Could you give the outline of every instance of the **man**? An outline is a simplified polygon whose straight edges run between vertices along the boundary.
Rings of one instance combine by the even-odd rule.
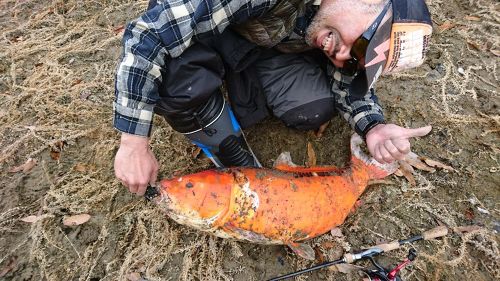
[[[122,133],[120,146],[115,159],[115,175],[133,193],[143,195],[148,184],[156,182],[158,164],[149,147],[149,137],[153,112],[162,115],[175,130],[185,135],[205,152],[217,166],[261,166],[244,139],[239,125],[250,126],[265,117],[270,110],[288,126],[304,130],[315,129],[328,120],[338,111],[349,123],[354,130],[365,138],[370,153],[380,162],[390,162],[403,158],[410,150],[409,138],[426,135],[430,130],[430,126],[414,129],[403,128],[393,124],[386,124],[373,89],[374,83],[381,74],[416,67],[423,62],[432,28],[430,16],[424,0],[268,0],[228,0],[224,1],[178,0],[160,3],[150,2],[150,8],[143,16],[129,24],[124,34],[124,53],[117,69],[114,126]],[[220,89],[224,79],[226,83],[230,104],[224,99]],[[322,50],[321,59],[310,49]]]

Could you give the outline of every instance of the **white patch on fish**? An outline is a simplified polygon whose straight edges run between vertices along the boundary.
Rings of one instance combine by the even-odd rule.
[[[250,182],[248,181],[242,186],[242,190],[249,199],[250,197],[251,201],[252,209],[254,209],[254,211],[256,211],[260,204],[260,202],[258,194],[250,189]]]

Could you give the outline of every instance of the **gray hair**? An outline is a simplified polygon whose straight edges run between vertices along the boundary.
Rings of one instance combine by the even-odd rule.
[[[377,2],[379,3],[370,3],[366,1],[360,0],[353,2],[355,1],[349,0],[335,0],[337,7],[341,8],[342,9],[352,9],[353,7],[361,11],[366,12],[367,15],[377,15],[382,11],[384,7],[390,0],[381,0]]]

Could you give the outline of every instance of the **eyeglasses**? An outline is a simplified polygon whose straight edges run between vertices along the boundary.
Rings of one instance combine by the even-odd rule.
[[[361,61],[364,61],[369,43],[371,41],[390,6],[392,1],[388,1],[383,10],[369,28],[354,42],[350,52],[351,59],[345,61],[341,70],[341,73],[348,76],[353,76],[358,70],[358,66]]]

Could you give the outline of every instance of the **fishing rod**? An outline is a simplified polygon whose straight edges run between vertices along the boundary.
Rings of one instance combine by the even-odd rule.
[[[356,261],[364,259],[369,259],[376,268],[375,270],[372,270],[365,272],[370,276],[371,280],[380,280],[384,281],[401,280],[397,277],[397,273],[405,266],[411,262],[416,258],[416,251],[413,249],[410,250],[407,258],[403,263],[399,265],[390,272],[386,269],[379,265],[374,261],[373,257],[382,253],[394,250],[399,248],[403,245],[412,243],[421,240],[429,240],[448,235],[448,230],[446,226],[440,226],[424,232],[418,235],[405,239],[377,245],[355,254],[348,253],[338,260],[327,262],[305,269],[267,280],[270,281],[276,281],[291,278],[306,273],[339,264],[350,264]]]

